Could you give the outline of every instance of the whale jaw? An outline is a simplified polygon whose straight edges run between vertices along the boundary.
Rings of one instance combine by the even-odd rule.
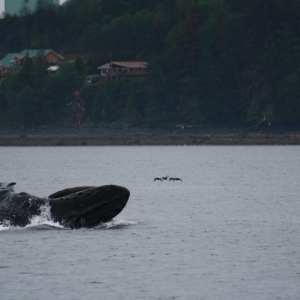
[[[127,204],[130,194],[129,190],[123,187],[115,185],[106,185],[99,187],[87,187],[77,192],[69,194],[64,193],[64,196],[59,198],[50,198],[49,201],[51,214],[54,221],[63,225],[64,227],[73,229],[84,228],[93,228],[101,223],[110,221],[122,211]]]

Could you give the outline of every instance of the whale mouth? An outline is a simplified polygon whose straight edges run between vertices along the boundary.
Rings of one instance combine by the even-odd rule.
[[[94,227],[101,223],[109,222],[123,210],[127,203],[130,195],[129,190],[123,187],[115,185],[105,185],[107,186],[95,187],[79,187],[74,194],[74,189],[69,189],[57,192],[57,193],[50,195],[49,200],[51,214],[54,221],[61,223],[65,227],[74,229],[81,228],[89,228]],[[58,196],[64,195],[62,197],[56,198]]]
[[[83,186],[81,187],[77,187],[69,188],[55,192],[47,197],[52,199],[65,197],[77,192],[83,191],[92,188],[96,187],[94,186]]]
[[[85,213],[81,215],[74,218],[68,218],[63,221],[64,226],[67,227],[76,229],[81,228],[89,228],[94,227],[102,223],[105,223],[110,221],[124,209],[122,207],[118,207],[112,210],[107,214],[105,216],[102,212],[100,217],[99,212],[99,210],[104,208],[109,203],[105,203],[100,206],[96,208],[92,209]],[[100,218],[101,216],[101,220],[100,222]]]

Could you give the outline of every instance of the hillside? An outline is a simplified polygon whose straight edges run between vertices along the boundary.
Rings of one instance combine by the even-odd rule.
[[[81,90],[87,102],[85,123],[94,125],[103,124],[166,125],[182,124],[195,125],[209,124],[232,125],[269,123],[299,124],[300,118],[300,18],[300,6],[298,0],[252,0],[84,0],[70,0],[61,6],[41,5],[36,13],[17,16],[7,16],[0,20],[0,53],[19,52],[25,49],[52,49],[61,54],[75,53],[88,54],[90,59],[88,64],[83,64],[81,60],[63,65],[59,76],[50,76],[47,72],[43,61],[34,64],[29,62],[18,75],[1,79],[0,110],[0,125],[21,126],[64,125],[74,122],[74,118],[67,112],[68,96],[75,90]],[[83,83],[85,76],[97,73],[97,67],[110,61],[148,61],[150,73],[147,77],[104,82],[88,86]]]

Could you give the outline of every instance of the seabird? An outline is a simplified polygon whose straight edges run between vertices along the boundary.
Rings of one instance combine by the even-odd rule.
[[[160,181],[164,181],[160,178],[154,178],[154,181],[159,180]]]
[[[182,179],[180,178],[170,178],[169,181],[172,181],[170,180],[175,181],[182,181]]]

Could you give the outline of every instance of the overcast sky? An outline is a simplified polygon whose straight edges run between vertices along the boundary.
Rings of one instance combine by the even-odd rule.
[[[0,16],[4,10],[4,0],[0,0]],[[61,4],[65,2],[69,0],[60,0],[60,4]],[[14,0],[10,0],[12,1]]]

